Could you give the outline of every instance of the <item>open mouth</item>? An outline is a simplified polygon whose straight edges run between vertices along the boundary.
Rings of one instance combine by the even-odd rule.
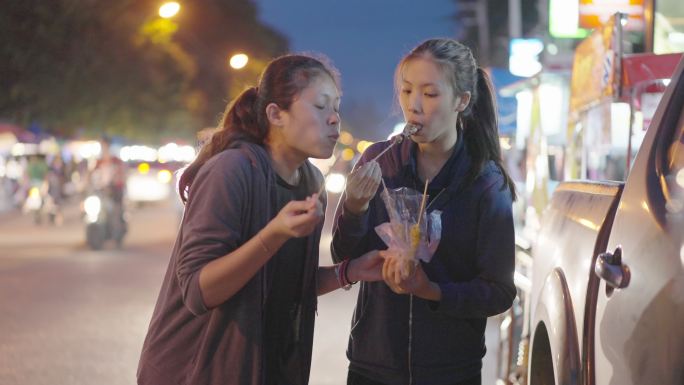
[[[409,136],[414,135],[419,132],[422,128],[422,125],[418,123],[414,122],[408,122],[405,126],[402,133],[405,136]]]

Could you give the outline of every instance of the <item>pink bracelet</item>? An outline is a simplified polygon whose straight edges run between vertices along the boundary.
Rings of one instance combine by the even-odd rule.
[[[257,232],[256,237],[264,250],[269,254],[271,254],[271,251],[265,243],[262,238],[259,232],[258,234]]]
[[[343,290],[348,290],[351,288],[351,284],[346,280],[346,269],[349,260],[343,260],[342,262],[336,265],[335,266],[335,272],[338,283]]]

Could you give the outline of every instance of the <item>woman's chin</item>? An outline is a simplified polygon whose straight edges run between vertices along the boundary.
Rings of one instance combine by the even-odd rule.
[[[315,153],[311,153],[309,156],[309,158],[320,159],[326,159],[330,158],[333,154],[333,149],[332,149],[328,151],[327,150],[319,151]]]

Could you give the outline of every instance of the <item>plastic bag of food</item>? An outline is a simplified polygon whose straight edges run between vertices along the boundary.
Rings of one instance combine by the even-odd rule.
[[[411,275],[419,260],[429,262],[434,254],[441,238],[441,211],[435,210],[428,214],[423,210],[420,220],[419,216],[423,195],[415,190],[405,187],[395,189],[384,189],[381,195],[388,213],[390,222],[376,226],[375,231],[396,257],[400,259],[401,273],[404,278]]]

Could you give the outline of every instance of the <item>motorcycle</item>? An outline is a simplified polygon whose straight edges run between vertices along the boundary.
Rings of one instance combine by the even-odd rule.
[[[52,198],[47,192],[47,185],[42,183],[33,183],[29,189],[22,207],[23,212],[32,216],[34,223],[38,225],[42,223],[43,217],[47,217],[50,224],[56,224],[57,212],[58,212],[57,207]]]
[[[123,206],[120,202],[116,202],[109,194],[100,191],[86,197],[83,203],[83,208],[85,213],[84,217],[86,224],[86,241],[89,247],[93,250],[100,250],[107,240],[113,240],[117,248],[121,248],[125,236],[127,232],[127,224],[124,215]]]

